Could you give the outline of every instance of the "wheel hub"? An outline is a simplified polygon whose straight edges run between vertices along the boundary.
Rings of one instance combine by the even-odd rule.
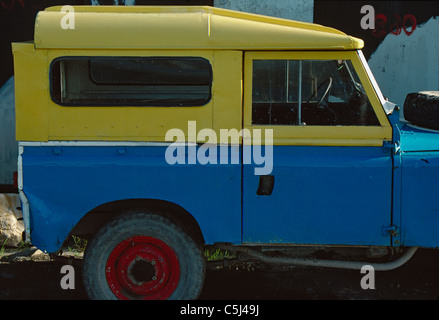
[[[138,283],[138,285],[155,280],[157,279],[156,272],[155,264],[155,260],[148,261],[138,256],[128,267],[128,276],[130,280],[134,283]]]
[[[120,243],[114,248],[109,257],[106,266],[106,277],[110,288],[117,298],[122,299],[166,299],[170,297],[177,287],[180,275],[180,269],[177,257],[172,249],[162,241],[156,238],[141,236],[137,236],[125,240]]]

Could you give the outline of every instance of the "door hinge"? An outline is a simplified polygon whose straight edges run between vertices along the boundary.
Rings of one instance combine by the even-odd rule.
[[[391,225],[382,228],[382,232],[383,236],[385,236],[389,235],[393,237],[399,236],[398,235],[398,230],[397,226],[393,225]]]
[[[395,154],[399,153],[400,147],[398,142],[387,141],[383,141],[383,150],[386,154],[389,151]]]

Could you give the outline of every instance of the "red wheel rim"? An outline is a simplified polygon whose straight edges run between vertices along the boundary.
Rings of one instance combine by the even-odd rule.
[[[177,287],[180,275],[180,269],[177,257],[173,250],[161,240],[155,238],[144,236],[135,236],[123,241],[116,246],[111,253],[107,261],[106,268],[106,279],[111,290],[118,299],[148,299],[157,300],[166,299],[170,297]]]

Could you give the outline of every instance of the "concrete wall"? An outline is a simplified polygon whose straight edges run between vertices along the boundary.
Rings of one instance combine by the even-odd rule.
[[[313,22],[314,6],[314,0],[258,0],[260,1],[252,0],[214,0],[214,6],[216,7],[252,13],[272,16],[282,18],[307,22]]]
[[[314,0],[314,22],[335,28],[364,40],[365,44],[363,51],[368,61],[372,71],[384,95],[391,101],[402,107],[407,94],[412,92],[428,90],[439,90],[439,17],[439,1],[389,0],[385,1],[371,0],[366,2],[358,0],[347,1],[333,0]],[[366,4],[373,7],[375,12],[375,29],[362,29],[360,22],[364,16],[361,12],[361,8]]]
[[[433,17],[422,25],[418,25],[415,31],[410,36],[402,32],[397,35],[389,33],[369,59],[369,64],[384,95],[391,101],[402,107],[407,94],[412,92],[430,90],[439,90],[439,17]]]

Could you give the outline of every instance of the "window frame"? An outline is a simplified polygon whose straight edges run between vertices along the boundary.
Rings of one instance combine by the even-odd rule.
[[[49,89],[51,101],[60,106],[67,107],[143,107],[147,108],[152,107],[202,107],[207,105],[212,101],[213,97],[212,91],[213,85],[213,67],[209,59],[199,56],[178,56],[170,55],[138,56],[108,55],[104,56],[100,55],[94,56],[85,56],[61,56],[57,57],[51,61],[49,69]],[[73,60],[81,60],[106,59],[110,60],[123,59],[130,59],[130,58],[134,59],[151,58],[157,58],[159,59],[170,58],[174,59],[179,58],[199,59],[205,61],[209,66],[209,77],[210,81],[208,98],[201,100],[203,102],[197,103],[192,103],[199,100],[180,100],[184,102],[179,103],[156,100],[147,103],[133,100],[133,102],[124,101],[118,102],[108,102],[106,101],[93,103],[87,102],[73,102],[65,103],[60,101],[55,96],[54,90],[53,73],[54,66],[58,61]],[[97,84],[97,86],[117,86],[117,84]],[[124,84],[119,85],[122,87],[127,86]],[[90,76],[89,74],[90,81],[94,82]]]
[[[384,141],[392,141],[392,128],[384,109],[375,91],[357,52],[358,51],[278,51],[274,52],[262,51],[246,51],[244,61],[244,88],[243,119],[243,127],[250,130],[257,129],[273,129],[273,143],[276,145],[325,145],[356,146],[382,146]],[[266,125],[252,124],[253,60],[350,60],[366,92],[379,123],[379,126],[336,126]]]

